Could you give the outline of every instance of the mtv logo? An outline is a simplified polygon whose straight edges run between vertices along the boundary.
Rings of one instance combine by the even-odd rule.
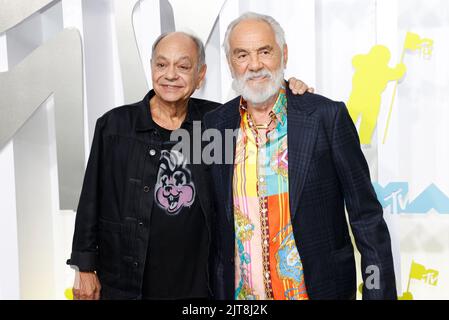
[[[427,270],[430,271],[423,276],[423,280],[424,280],[426,284],[434,286],[437,286],[438,282],[439,272],[434,270]]]

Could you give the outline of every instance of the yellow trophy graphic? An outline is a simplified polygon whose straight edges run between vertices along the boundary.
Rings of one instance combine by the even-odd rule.
[[[368,54],[361,54],[354,57],[352,63],[355,70],[352,82],[353,86],[347,106],[352,119],[356,123],[361,118],[359,134],[362,145],[370,145],[377,123],[381,105],[381,96],[390,81],[396,81],[383,141],[385,145],[388,132],[395,99],[396,94],[399,81],[403,78],[406,72],[406,66],[403,64],[406,50],[415,51],[419,50],[424,57],[429,58],[432,54],[433,40],[429,39],[422,39],[419,35],[408,32],[406,38],[402,54],[400,63],[393,68],[389,67],[391,56],[390,50],[386,47],[381,45],[374,46]]]

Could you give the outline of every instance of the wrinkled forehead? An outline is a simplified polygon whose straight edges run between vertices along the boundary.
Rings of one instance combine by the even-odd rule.
[[[267,22],[263,21],[255,20],[244,20],[237,24],[232,31],[230,35],[230,41],[231,51],[237,48],[257,50],[263,47],[270,46],[274,48],[278,48],[279,47],[276,41],[275,33],[271,26]]]

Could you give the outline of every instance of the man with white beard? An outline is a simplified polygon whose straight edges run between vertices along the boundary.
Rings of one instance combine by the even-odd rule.
[[[238,130],[232,145],[232,163],[214,164],[210,170],[214,179],[213,192],[217,206],[214,228],[213,290],[215,299],[269,299],[292,300],[323,299],[356,299],[356,272],[354,254],[345,214],[345,203],[356,244],[362,256],[362,275],[365,283],[363,291],[363,299],[396,299],[395,279],[389,232],[383,217],[383,211],[371,183],[368,166],[361,150],[358,136],[345,105],[311,93],[295,97],[284,82],[284,70],[289,57],[282,27],[271,17],[248,12],[230,24],[225,37],[224,47],[234,80],[233,87],[241,96],[205,115],[205,127],[217,129],[224,137],[229,130]],[[227,144],[216,146],[226,161]]]

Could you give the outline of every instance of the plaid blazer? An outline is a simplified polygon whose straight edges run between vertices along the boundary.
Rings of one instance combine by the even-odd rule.
[[[397,295],[390,237],[388,229],[383,217],[383,211],[371,183],[369,169],[361,149],[357,132],[345,105],[314,94],[295,95],[287,88],[288,112],[288,161],[290,206],[291,216],[295,239],[303,264],[307,291],[311,299],[355,299],[357,289],[354,250],[350,236],[345,211],[345,204],[356,245],[362,257],[361,264],[362,274],[365,284],[363,291],[363,299],[396,299]],[[233,203],[232,194],[233,164],[214,164],[210,169],[214,180],[213,187],[217,210],[214,225],[213,255],[211,284],[216,299],[234,299],[235,281],[234,260],[235,252]],[[240,122],[239,97],[205,115],[204,121],[205,127],[218,129],[225,138],[225,129],[238,129]],[[225,158],[225,143],[221,143],[222,158]],[[235,136],[233,145],[235,153]]]

